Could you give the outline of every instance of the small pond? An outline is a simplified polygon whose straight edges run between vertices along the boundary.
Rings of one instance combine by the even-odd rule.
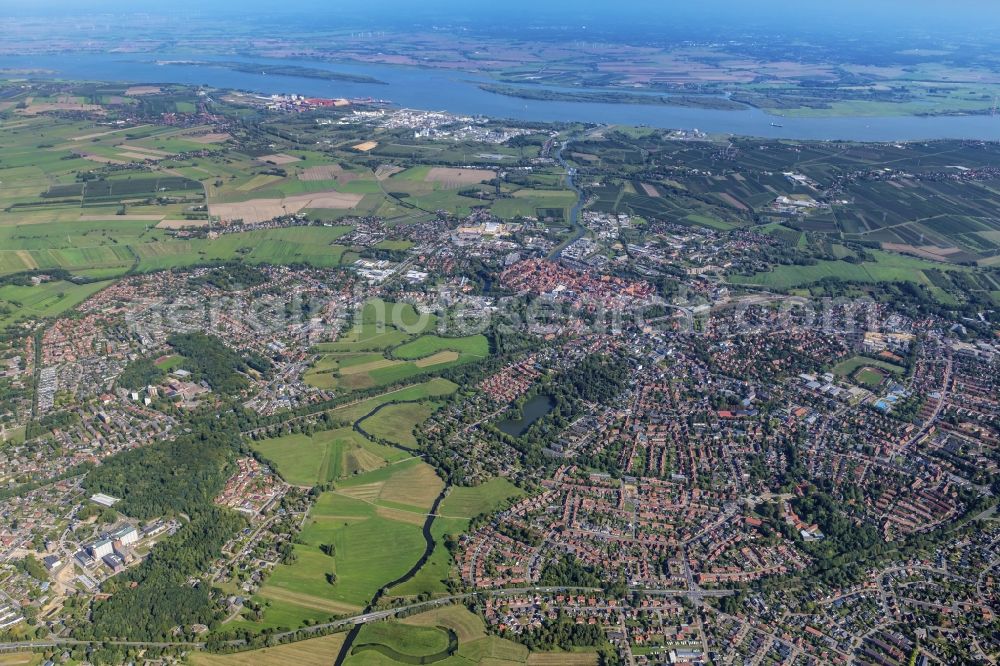
[[[517,437],[523,434],[539,419],[553,410],[556,404],[554,399],[548,395],[538,395],[530,400],[523,406],[521,418],[517,419],[507,419],[499,422],[497,426],[501,431],[509,435]]]

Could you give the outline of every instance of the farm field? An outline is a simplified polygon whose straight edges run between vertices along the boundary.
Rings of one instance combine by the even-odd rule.
[[[460,605],[451,605],[424,612],[404,619],[370,624],[363,628],[346,663],[350,665],[372,664],[390,666],[405,663],[416,663],[417,659],[423,658],[425,663],[438,663],[447,666],[497,666],[521,664],[588,666],[597,666],[597,654],[590,652],[531,652],[523,645],[487,634],[482,619]],[[453,635],[458,644],[449,644],[449,635]]]
[[[477,486],[470,487],[458,486],[453,487],[446,498],[442,502],[440,510],[442,514],[451,517],[473,518],[481,514],[494,511],[502,507],[508,500],[523,496],[525,492],[506,479],[497,477]]]
[[[410,342],[395,348],[391,351],[395,357],[403,359],[418,359],[430,356],[441,351],[454,351],[466,356],[479,357],[486,357],[489,353],[489,344],[487,338],[482,335],[477,335],[455,338],[447,338],[434,335],[424,335]]]
[[[351,474],[368,472],[400,459],[406,455],[399,451],[370,441],[350,428],[341,428],[336,430],[320,431],[311,435],[295,434],[277,438],[252,442],[252,448],[275,465],[277,472],[288,482],[294,485],[307,486],[322,485]]]
[[[829,276],[845,280],[866,283],[907,281],[931,287],[935,285],[925,271],[934,270],[949,272],[956,270],[969,270],[964,268],[946,269],[939,264],[922,259],[880,251],[872,251],[876,261],[854,264],[841,261],[819,261],[814,265],[803,266],[789,265],[776,266],[769,271],[757,273],[751,276],[736,275],[728,276],[731,283],[763,286],[778,289],[787,289],[811,284]]]
[[[418,458],[408,458],[387,467],[361,475],[357,475],[336,484],[334,492],[344,496],[382,507],[416,513],[428,511],[444,485],[432,467]]]
[[[411,403],[388,404],[359,423],[360,428],[373,437],[408,447],[418,446],[414,430],[444,404],[437,402]]]
[[[392,663],[397,661],[419,663],[438,661],[457,648],[448,632],[436,627],[420,626],[391,621],[385,622],[370,623],[363,626],[353,646],[348,664],[360,664],[375,663],[370,658],[375,655],[389,658]]]
[[[455,632],[460,644],[487,637],[484,621],[480,617],[461,605],[450,605],[414,615],[403,620],[400,624],[424,627],[446,627]]]
[[[402,402],[422,400],[426,398],[439,397],[450,395],[456,391],[458,387],[454,382],[441,378],[434,378],[427,381],[387,392],[351,405],[347,405],[330,410],[331,417],[345,421],[353,422],[367,415],[380,405],[395,401]]]
[[[296,664],[296,666],[327,666],[340,649],[346,637],[345,632],[268,648],[226,655],[214,655],[202,652],[192,653],[187,662],[194,666],[284,666],[288,664]]]
[[[111,280],[79,284],[61,281],[51,281],[34,286],[0,285],[0,328],[27,318],[38,318],[58,316],[78,305],[95,293],[111,284]]]
[[[310,368],[304,376],[305,381],[318,388],[352,390],[365,389],[399,382],[415,376],[485,357],[490,350],[486,336],[479,335],[460,338],[443,338],[433,335],[419,335],[436,325],[436,316],[418,313],[410,304],[373,301],[365,305],[361,314],[337,342],[317,344],[313,349],[316,354]]]
[[[293,227],[224,235],[216,239],[173,240],[161,229],[154,228],[160,218],[154,220],[73,220],[35,224],[25,227],[0,227],[0,275],[38,269],[63,269],[73,272],[101,269],[115,269],[119,274],[134,266],[141,271],[180,267],[210,261],[225,261],[240,258],[250,262],[279,264],[302,263],[323,267],[338,265],[344,248],[335,244],[335,240],[348,231],[349,227]]]
[[[296,558],[293,563],[277,567],[259,592],[261,598],[283,601],[307,611],[350,612],[365,605],[380,587],[404,574],[419,558],[425,548],[421,528],[426,512],[443,484],[431,468],[419,460],[411,459],[336,484],[336,490],[323,493],[317,501],[295,547]],[[326,544],[333,545],[333,557],[320,550]]]
[[[393,596],[412,597],[423,594],[432,596],[448,593],[447,583],[452,571],[453,559],[444,544],[446,535],[457,535],[467,530],[471,519],[482,513],[500,509],[511,499],[523,496],[523,492],[505,479],[495,478],[483,484],[473,487],[453,487],[441,503],[438,516],[432,525],[431,532],[436,545],[429,559],[413,578],[389,590]]]

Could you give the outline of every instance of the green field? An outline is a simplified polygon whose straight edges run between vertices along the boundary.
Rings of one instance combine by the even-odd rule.
[[[347,663],[370,663],[369,658],[375,654],[388,657],[394,661],[410,662],[423,659],[438,661],[434,657],[442,658],[447,656],[451,642],[447,632],[437,627],[421,626],[390,621],[365,624],[360,631],[351,652],[352,657]],[[452,649],[458,648],[455,644]]]
[[[278,566],[260,591],[260,598],[285,601],[305,611],[320,610],[336,614],[354,612],[363,607],[384,584],[400,576],[416,562],[425,548],[420,525],[382,516],[378,507],[368,501],[329,492],[321,495],[310,515],[295,547],[296,560],[291,564]],[[319,549],[323,544],[333,544],[336,554],[331,557]],[[327,574],[336,574],[336,580],[332,584],[327,581]]]
[[[454,382],[440,378],[435,378],[430,380],[385,393],[352,405],[348,405],[330,410],[330,414],[335,418],[352,422],[365,416],[380,405],[395,401],[401,402],[422,400],[426,398],[446,396],[454,393],[458,387]]]
[[[443,403],[438,402],[420,402],[418,403],[403,403],[387,405],[359,423],[360,427],[371,436],[397,444],[409,447],[418,446],[414,430],[430,417]]]
[[[877,261],[860,264],[854,264],[841,261],[819,261],[814,265],[803,266],[791,265],[776,266],[771,270],[750,276],[736,275],[729,276],[728,280],[733,283],[763,286],[782,290],[811,284],[829,276],[848,281],[866,283],[907,281],[920,284],[930,287],[934,285],[923,271],[943,268],[940,264],[918,258],[878,251],[871,251]]]
[[[530,657],[528,649],[517,643],[487,634],[483,620],[460,605],[449,605],[421,613],[399,621],[391,621],[367,625],[359,635],[356,645],[380,644],[390,648],[384,652],[369,649],[353,653],[347,664],[378,664],[393,665],[412,662],[408,660],[394,659],[390,656],[393,650],[405,655],[438,655],[448,647],[449,629],[457,640],[457,652],[451,656],[432,662],[452,666],[500,666],[526,663]],[[539,652],[539,656],[550,656]]]
[[[61,281],[43,282],[36,286],[24,286],[10,285],[0,286],[0,328],[24,319],[55,317],[75,307],[100,290],[111,284],[111,280],[82,284],[77,284]]]
[[[294,485],[305,486],[324,484],[355,473],[370,471],[405,457],[400,451],[370,441],[350,428],[342,428],[334,430],[321,431],[312,435],[296,434],[254,442],[252,446],[261,456],[274,464],[278,473],[288,482]]]
[[[438,352],[448,350],[458,352],[463,355],[479,357],[486,357],[489,353],[489,343],[486,337],[482,335],[476,335],[464,337],[450,338],[441,337],[434,335],[424,335],[416,339],[393,349],[393,355],[398,358],[405,359],[418,359],[428,357]]]
[[[439,515],[434,522],[431,530],[436,546],[429,559],[413,578],[393,588],[391,594],[402,597],[412,597],[423,594],[432,596],[448,593],[447,582],[452,574],[453,560],[444,543],[447,535],[457,536],[467,530],[471,519],[480,514],[487,513],[500,509],[512,499],[522,496],[523,492],[505,479],[495,478],[476,487],[453,487],[439,506]]]
[[[292,663],[298,666],[328,666],[339,651],[346,637],[346,632],[268,648],[225,655],[216,655],[203,652],[193,652],[188,658],[188,662],[194,666],[285,666]]]
[[[460,605],[450,605],[424,612],[399,621],[390,621],[366,625],[360,633],[356,645],[381,644],[391,649],[381,652],[370,649],[354,652],[346,663],[351,665],[372,664],[391,666],[415,661],[408,659],[392,658],[393,651],[406,655],[431,656],[426,663],[437,663],[446,666],[510,666],[528,663],[532,655],[527,648],[517,643],[487,634],[483,620]],[[449,630],[457,640],[457,653],[442,659],[441,654],[448,646]],[[535,658],[544,660],[538,663],[561,663],[555,653],[534,653]],[[569,653],[567,663],[593,664],[593,655],[584,655],[584,661],[578,662]]]
[[[356,321],[337,342],[316,345],[312,351],[318,354],[303,379],[312,386],[325,389],[358,390],[398,383],[413,377],[485,357],[490,350],[486,336],[478,335],[461,338],[447,338],[421,333],[433,329],[438,319],[433,315],[419,313],[409,303],[393,303],[375,300],[366,303]]]
[[[259,597],[272,603],[261,623],[251,623],[261,628],[275,625],[272,607],[282,611],[281,621],[292,627],[318,613],[341,614],[355,612],[366,604],[381,587],[400,576],[416,563],[425,548],[421,529],[427,513],[443,484],[430,467],[418,459],[411,458],[337,483],[334,491],[324,492],[317,501],[306,522],[295,547],[295,562],[278,566],[260,590]],[[335,548],[332,557],[321,549],[326,544]],[[336,575],[336,579],[328,581],[328,574]]]
[[[525,495],[523,491],[504,478],[494,478],[478,486],[469,487],[457,486],[453,487],[441,504],[441,514],[451,517],[473,518],[481,514],[491,512],[503,507],[507,501]]]
[[[842,377],[851,377],[859,368],[870,366],[882,369],[896,375],[903,375],[904,369],[896,365],[883,361],[864,356],[859,355],[851,357],[840,362],[833,367],[831,371],[836,375]]]

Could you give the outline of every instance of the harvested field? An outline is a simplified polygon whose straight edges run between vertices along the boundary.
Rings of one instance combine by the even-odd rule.
[[[946,262],[950,260],[949,256],[963,251],[957,247],[941,247],[929,245],[917,246],[906,244],[884,242],[882,245],[883,249],[916,256],[936,261]]]
[[[94,162],[106,164],[114,164],[121,165],[128,164],[128,160],[115,159],[85,152],[78,152],[80,157]]]
[[[146,153],[140,153],[134,152],[128,151],[130,152],[122,152],[118,153],[120,157],[128,158],[130,160],[142,161],[149,160],[156,160],[161,159],[159,156]]]
[[[38,268],[38,264],[30,252],[23,250],[18,250],[14,252],[18,258],[22,261],[28,270],[34,270]]]
[[[264,187],[282,180],[281,176],[261,174],[255,176],[245,183],[237,187],[236,189],[241,192],[247,192]]]
[[[381,359],[357,365],[345,367],[340,369],[340,375],[360,374],[375,370],[400,364],[402,362],[392,359]]]
[[[232,138],[228,133],[206,133],[208,134],[192,135],[183,135],[184,139],[195,143],[206,144],[222,143]]]
[[[375,502],[379,497],[381,491],[385,484],[385,480],[376,482],[353,486],[338,491],[338,494],[355,499],[371,503]]]
[[[344,170],[340,165],[335,164],[312,167],[305,169],[298,174],[299,180],[308,181],[337,180],[343,182],[349,182],[358,178],[358,175]]]
[[[164,215],[147,215],[143,214],[121,215],[122,216],[105,214],[106,215],[81,215],[77,220],[81,222],[102,221],[159,221],[163,220]]]
[[[426,521],[426,514],[413,511],[407,511],[399,509],[384,507],[376,507],[376,515],[384,518],[417,526],[422,526]]]
[[[210,220],[206,219],[184,220],[173,219],[175,220],[166,219],[159,222],[156,226],[156,228],[163,229],[172,229],[197,228],[208,226],[210,224]]]
[[[434,167],[429,170],[425,178],[425,182],[436,182],[441,183],[446,189],[457,189],[467,185],[482,183],[484,181],[492,178],[496,175],[491,171],[472,169],[464,169],[444,167]]]
[[[415,364],[418,368],[422,368],[444,363],[450,363],[458,360],[460,356],[459,352],[447,350],[436,353],[431,356],[417,360]]]
[[[378,146],[378,142],[374,141],[367,141],[353,146],[352,149],[361,152],[368,152],[372,150]]]
[[[242,220],[248,224],[264,222],[283,215],[296,213],[307,208],[332,209],[350,209],[356,207],[364,196],[360,194],[341,193],[332,190],[323,192],[297,195],[280,199],[252,199],[244,202],[209,204],[210,215],[219,217],[224,221]]]
[[[391,476],[391,483],[384,483],[377,498],[383,501],[423,508],[430,508],[444,484],[433,468],[428,464],[421,462]]]
[[[259,157],[257,161],[261,163],[271,163],[279,165],[283,165],[293,163],[299,161],[299,158],[289,155],[281,153],[277,154],[266,155]]]
[[[645,192],[647,196],[655,198],[660,198],[661,196],[660,192],[653,185],[646,183],[641,183],[642,188]]]
[[[123,128],[77,136],[70,139],[73,141],[77,141],[88,140],[114,134],[121,132],[140,129],[149,126],[147,125],[139,125],[139,126],[128,128]]]
[[[125,92],[125,96],[137,96],[155,94],[162,92],[161,86],[148,86],[140,85],[129,87]]]
[[[469,611],[463,605],[451,605],[414,615],[402,620],[403,624],[418,626],[432,627],[445,626],[455,631],[461,644],[466,643],[486,637],[484,622],[480,617]]]
[[[117,148],[133,152],[150,154],[159,157],[168,157],[173,155],[173,153],[156,149],[153,149],[140,146],[136,146],[123,143],[117,146]]]
[[[294,604],[321,611],[337,614],[348,614],[360,611],[361,607],[318,596],[301,593],[275,586],[265,586],[260,593],[265,597]]]
[[[98,105],[86,104],[78,102],[53,102],[49,103],[33,103],[28,105],[21,113],[24,115],[37,115],[43,113],[55,111],[73,111],[105,114],[104,109]]]
[[[346,637],[345,632],[284,645],[256,650],[224,655],[218,655],[201,652],[194,652],[187,658],[195,666],[282,666],[288,664],[299,666],[326,666],[331,662],[332,656],[337,654]]]

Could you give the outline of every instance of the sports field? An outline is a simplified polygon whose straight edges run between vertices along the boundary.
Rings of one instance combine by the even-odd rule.
[[[837,364],[832,368],[832,372],[836,375],[842,377],[848,377],[852,375],[861,367],[869,366],[882,369],[897,375],[901,375],[904,370],[899,366],[883,361],[864,356],[857,355],[844,360]]]

